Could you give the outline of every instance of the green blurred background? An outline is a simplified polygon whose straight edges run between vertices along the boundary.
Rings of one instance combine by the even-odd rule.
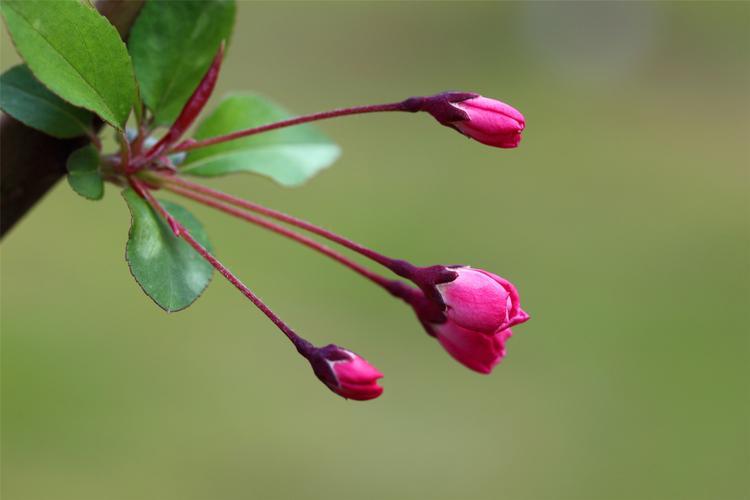
[[[116,189],[109,187],[102,203],[86,202],[61,182],[2,242],[2,497],[8,500],[65,499],[737,499],[750,497],[749,282],[750,3],[346,3],[240,3],[235,37],[216,94],[238,89],[258,90],[301,114],[346,105],[383,102],[448,89],[471,90],[509,102],[526,114],[528,126],[519,150],[496,150],[470,141],[422,116],[392,115],[347,118],[320,124],[344,149],[342,160],[300,189],[288,190],[251,175],[209,181],[211,185],[312,220],[390,255],[422,264],[463,262],[502,274],[516,283],[533,320],[517,329],[505,361],[487,378],[463,369],[426,335],[407,308],[347,270],[291,242],[186,202],[207,226],[220,257],[305,336],[317,343],[335,342],[363,354],[385,373],[383,397],[369,403],[347,402],[325,389],[272,325],[227,283],[218,278],[192,308],[168,316],[140,292],[123,259],[130,215]],[[2,69],[18,61],[3,31]]]

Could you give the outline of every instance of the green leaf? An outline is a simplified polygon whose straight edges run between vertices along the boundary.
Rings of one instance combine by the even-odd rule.
[[[103,180],[99,171],[99,155],[97,149],[91,145],[87,145],[73,152],[67,159],[68,181],[71,187],[80,195],[91,200],[97,200],[101,199],[104,193],[104,189]]]
[[[8,70],[0,76],[0,109],[16,119],[31,127],[58,138],[69,138],[84,135],[90,131],[93,115],[84,109],[75,107],[64,101],[50,91],[36,79],[26,65],[18,65]]]
[[[294,186],[299,185],[336,160],[341,150],[313,126],[305,124],[268,132],[191,151],[183,164],[182,172],[200,176],[217,176],[240,172],[252,172],[267,176],[284,186]],[[238,94],[226,97],[219,106],[199,127],[195,135],[198,140],[216,136],[289,118],[290,114],[277,105],[257,95],[249,94]]]
[[[126,256],[131,272],[145,293],[167,312],[177,311],[186,308],[197,299],[209,284],[213,269],[198,253],[183,240],[175,235],[165,221],[132,189],[125,189],[123,194],[131,213],[132,221],[126,251]],[[202,225],[190,212],[178,205],[167,201],[160,200],[165,209],[182,224],[200,244],[211,251],[211,246]]]
[[[150,0],[142,9],[131,31],[128,44],[143,99],[153,113],[156,125],[169,125],[174,121],[210,66],[222,40],[228,40],[232,31],[235,15],[235,2],[227,0],[184,1],[160,0]]]
[[[89,109],[114,126],[120,128],[124,126],[135,100],[135,82],[131,62],[125,46],[115,28],[95,10],[76,0],[3,0],[0,6],[16,48],[34,75],[53,92],[74,105]]]

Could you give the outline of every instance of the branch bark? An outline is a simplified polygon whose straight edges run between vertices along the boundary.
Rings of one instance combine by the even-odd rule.
[[[27,126],[7,115],[3,115],[0,120],[0,239],[66,174],[65,162],[70,153],[88,142],[87,138],[79,138],[63,140],[46,135]],[[99,0],[96,4],[97,8],[117,29],[121,36],[125,39],[145,0]],[[103,125],[99,121],[97,129]]]

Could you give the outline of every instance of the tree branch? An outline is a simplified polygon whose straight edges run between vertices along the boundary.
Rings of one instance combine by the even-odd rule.
[[[0,120],[0,239],[18,222],[66,173],[65,163],[70,153],[88,142],[85,137],[63,140],[52,137],[28,127],[9,116],[3,115]],[[96,4],[97,8],[117,29],[123,39],[127,39],[130,28],[135,20],[144,0],[99,0]],[[99,129],[103,125],[99,121],[95,126]]]

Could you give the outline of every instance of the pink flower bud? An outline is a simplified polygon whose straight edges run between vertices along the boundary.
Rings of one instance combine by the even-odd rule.
[[[525,126],[525,120],[522,114],[514,108],[500,101],[479,96],[451,104],[465,111],[469,119],[449,122],[449,124],[467,136],[487,145],[503,148],[516,148],[521,140],[521,134]]]
[[[529,316],[520,308],[519,297],[515,287],[508,281],[494,274],[481,270],[468,267],[450,268],[457,273],[457,277],[452,281],[435,285],[445,305],[445,315],[449,323],[453,323],[457,327],[474,332],[491,335],[528,320]]]
[[[350,351],[332,344],[314,350],[308,358],[317,377],[330,389],[337,394],[347,399],[362,400],[368,400],[376,398],[382,394],[383,388],[377,384],[377,380],[383,377],[381,373],[360,356]]]
[[[491,335],[473,331],[463,328],[450,321],[442,324],[432,325],[431,329],[444,349],[456,360],[471,370],[484,374],[489,374],[505,355],[505,342],[512,334],[511,330],[507,329]]]

